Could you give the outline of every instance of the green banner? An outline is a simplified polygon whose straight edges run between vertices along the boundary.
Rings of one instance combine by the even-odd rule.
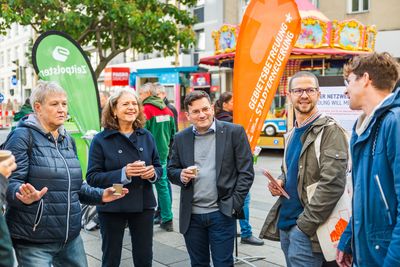
[[[36,72],[40,79],[48,81],[56,81],[62,86],[67,93],[69,114],[74,120],[79,130],[83,135],[89,130],[93,130],[100,131],[99,95],[98,95],[97,84],[93,70],[87,57],[81,47],[70,36],[63,32],[55,31],[49,31],[40,35],[33,46],[32,61]]]

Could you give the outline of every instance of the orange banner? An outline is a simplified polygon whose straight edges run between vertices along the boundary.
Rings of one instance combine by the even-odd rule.
[[[299,35],[301,24],[301,20],[295,0],[252,0],[248,6],[242,20],[239,33],[234,65],[233,98],[234,96],[234,123],[240,124],[245,128],[252,150],[255,148],[265,119],[267,115],[276,92],[281,77],[293,47]]]

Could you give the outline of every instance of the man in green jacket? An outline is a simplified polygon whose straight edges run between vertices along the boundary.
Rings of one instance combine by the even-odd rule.
[[[155,87],[152,83],[147,83],[138,89],[139,96],[143,103],[144,111],[147,120],[145,126],[145,128],[149,130],[155,138],[157,149],[159,154],[160,162],[163,168],[163,175],[155,184],[159,202],[158,204],[161,210],[161,220],[160,227],[168,232],[173,231],[173,224],[172,219],[173,219],[171,199],[168,187],[167,170],[167,161],[169,153],[169,146],[173,139],[175,132],[175,125],[173,113],[164,103],[162,99],[156,96],[157,93]]]
[[[348,157],[348,143],[345,135],[338,125],[330,118],[320,113],[316,105],[320,96],[319,86],[317,77],[313,73],[301,71],[295,74],[289,82],[289,97],[293,105],[296,119],[295,127],[288,133],[283,161],[283,173],[278,179],[278,183],[289,195],[291,199],[286,199],[274,185],[269,184],[269,190],[273,196],[280,196],[268,215],[261,232],[260,237],[281,242],[281,247],[285,255],[287,266],[321,266],[324,260],[316,233],[317,228],[327,220],[344,191],[346,180],[346,173]],[[318,160],[316,154],[315,141],[320,131],[323,131],[320,144],[320,155]],[[315,192],[309,202],[307,196],[307,186],[318,183]]]

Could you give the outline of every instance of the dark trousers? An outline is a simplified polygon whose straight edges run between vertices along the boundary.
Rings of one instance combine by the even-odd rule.
[[[116,267],[120,265],[124,232],[126,224],[128,223],[131,237],[133,262],[135,267],[148,267],[152,266],[152,262],[153,254],[152,250],[153,232],[153,222],[154,210],[145,210],[140,213],[119,213],[99,212],[100,229],[102,237],[102,250],[103,254],[102,259],[102,267]]]
[[[6,267],[13,266],[14,264],[14,260],[12,244],[8,228],[6,222],[5,218],[2,213],[1,208],[0,209],[0,267]]]
[[[236,219],[228,217],[224,215],[219,211],[216,211],[205,214],[192,214],[189,228],[184,235],[186,245],[191,261],[191,266],[196,267],[210,267],[210,249],[211,251],[211,255],[214,267],[228,267],[233,266],[233,256],[234,238],[236,234],[235,228]]]

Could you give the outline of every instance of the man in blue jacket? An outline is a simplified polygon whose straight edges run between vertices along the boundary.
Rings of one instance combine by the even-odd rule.
[[[400,266],[400,145],[400,88],[393,90],[395,84],[399,77],[399,65],[394,58],[387,53],[373,53],[354,57],[344,68],[344,73],[346,89],[345,93],[349,97],[350,108],[354,110],[362,110],[363,114],[358,119],[354,126],[351,140],[352,170],[354,192],[352,217],[348,226],[340,240],[337,255],[337,263],[341,266],[387,266]]]

